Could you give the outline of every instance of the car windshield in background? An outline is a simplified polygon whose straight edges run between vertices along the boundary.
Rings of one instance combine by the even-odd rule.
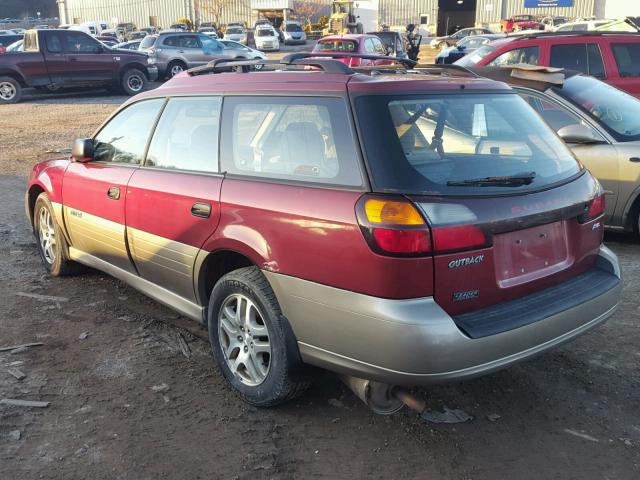
[[[256,36],[259,37],[263,37],[274,36],[274,31],[271,29],[259,29],[258,31],[257,29]]]
[[[313,51],[328,52],[353,52],[357,51],[357,44],[355,41],[345,40],[327,40],[323,41],[319,41]]]
[[[455,64],[465,66],[475,66],[480,62],[486,57],[495,51],[495,48],[488,45],[485,45],[455,62]]]
[[[533,110],[516,94],[460,94],[455,96],[435,95],[411,96],[362,96],[357,99],[356,107],[361,130],[364,134],[364,145],[376,190],[406,193],[440,195],[475,195],[532,191],[569,179],[580,172],[580,166],[566,147]]]
[[[606,128],[617,141],[629,141],[640,140],[640,100],[616,88],[605,83],[589,77],[578,75],[566,81],[562,88],[554,88],[555,92],[580,108]]]
[[[244,30],[240,27],[235,27],[231,28],[228,28],[226,31],[227,34],[243,34],[244,32]]]
[[[286,31],[289,32],[302,32],[302,29],[300,25],[296,24],[287,24],[285,28]]]

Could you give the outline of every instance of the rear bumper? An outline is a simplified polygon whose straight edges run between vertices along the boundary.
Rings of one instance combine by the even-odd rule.
[[[471,378],[498,370],[541,353],[573,339],[607,320],[615,312],[621,292],[620,271],[616,255],[603,245],[599,251],[598,267],[619,279],[589,300],[520,327],[480,338],[470,338],[456,325],[455,321],[430,298],[399,300],[384,299],[342,290],[283,275],[265,272],[276,294],[284,314],[288,319],[297,338],[301,355],[305,362],[337,372],[397,385],[419,385]]]

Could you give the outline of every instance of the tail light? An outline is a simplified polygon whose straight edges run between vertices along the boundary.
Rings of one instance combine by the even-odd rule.
[[[601,188],[600,188],[597,194],[585,208],[585,212],[580,218],[580,223],[586,223],[597,218],[601,216],[605,213],[606,202],[605,201],[605,195]]]
[[[422,256],[431,252],[431,240],[429,228],[422,216],[414,205],[409,201],[401,197],[392,197],[386,198],[363,196],[357,206],[357,216],[364,235],[371,248],[376,252],[385,255],[410,257],[415,256]]]
[[[381,254],[396,256],[422,256],[434,253],[448,253],[486,247],[490,242],[482,229],[472,224],[448,225],[428,224],[423,215],[413,203],[404,197],[381,197],[365,195],[361,198],[356,209],[359,223],[366,239],[373,250]]]

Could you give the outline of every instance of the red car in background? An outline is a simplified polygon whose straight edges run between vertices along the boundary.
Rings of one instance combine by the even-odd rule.
[[[520,30],[537,29],[541,29],[541,22],[536,19],[533,15],[523,14],[517,14],[519,15],[514,15],[507,19],[501,20],[501,31],[508,33]]]
[[[494,41],[484,46],[454,63],[467,67],[480,66],[503,66],[519,64],[529,64],[562,68],[581,72],[595,77],[640,98],[640,35],[636,33],[578,32],[560,32],[542,33],[511,37]]]
[[[369,55],[385,57],[389,54],[387,48],[377,36],[366,34],[350,34],[346,35],[337,35],[324,37],[319,40],[312,51],[325,54],[331,53]],[[372,65],[390,65],[394,61],[387,58],[378,60],[367,59],[353,57],[349,58],[336,58],[350,67],[354,67]]]

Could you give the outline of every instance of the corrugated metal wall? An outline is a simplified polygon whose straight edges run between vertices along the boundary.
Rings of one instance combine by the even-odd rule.
[[[527,14],[549,16],[564,16],[573,18],[582,17],[588,17],[594,15],[595,5],[596,0],[574,0],[574,7],[554,7],[532,8],[524,8],[524,0],[477,0],[476,17],[476,21],[478,25],[487,24],[498,24],[502,18],[507,18],[512,15],[517,14]]]
[[[420,24],[420,15],[424,14],[429,15],[429,24],[435,24],[437,16],[438,6],[438,0],[379,0],[379,23],[394,26],[405,26],[410,23]]]

